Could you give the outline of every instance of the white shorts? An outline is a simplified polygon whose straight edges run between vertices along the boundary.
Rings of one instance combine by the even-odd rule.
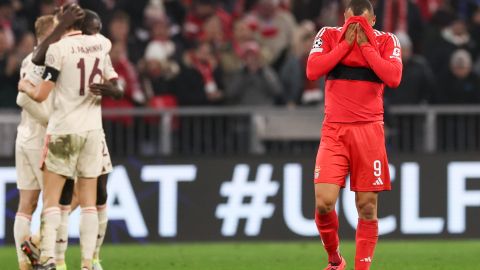
[[[103,155],[102,164],[102,170],[101,175],[103,175],[111,173],[113,170],[111,159],[106,141],[105,136],[105,134],[102,129],[103,136],[102,145],[102,157]]]
[[[40,168],[40,163],[42,155],[42,150],[37,150],[27,149],[16,143],[15,152],[15,157],[17,177],[17,188],[20,190],[41,190],[43,187],[43,174]]]
[[[96,178],[103,174],[104,158],[109,157],[108,150],[105,143],[105,137],[102,129],[73,134],[59,135],[47,135],[44,149],[42,165],[51,172],[70,178]]]

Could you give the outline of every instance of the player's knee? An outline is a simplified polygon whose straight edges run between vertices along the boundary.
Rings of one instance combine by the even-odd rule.
[[[316,201],[316,208],[319,214],[326,214],[334,210],[335,206],[335,201],[326,199],[317,198]]]
[[[36,210],[38,203],[38,201],[33,199],[26,200],[22,200],[20,203],[18,211],[19,212],[29,215],[32,215],[35,210]]]
[[[367,201],[362,201],[358,202],[357,206],[359,217],[362,219],[371,220],[376,219],[376,214],[377,206],[375,201],[369,200],[365,200]]]

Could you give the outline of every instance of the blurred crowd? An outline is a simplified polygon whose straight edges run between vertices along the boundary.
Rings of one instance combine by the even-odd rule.
[[[80,6],[99,12],[103,21],[103,33],[112,40],[111,59],[126,93],[122,100],[104,99],[104,106],[120,108],[145,107],[159,108],[181,106],[246,106],[251,105],[302,106],[323,103],[323,81],[308,81],[304,72],[307,58],[316,33],[321,27],[342,25],[345,0],[78,0]],[[404,68],[402,84],[395,90],[386,89],[386,103],[391,104],[457,104],[480,103],[480,0],[373,0],[377,16],[376,29],[396,33],[402,43]],[[40,15],[53,13],[60,1],[54,0],[0,0],[0,107],[15,107],[16,88],[22,59],[33,50],[36,41],[32,31],[34,20]]]

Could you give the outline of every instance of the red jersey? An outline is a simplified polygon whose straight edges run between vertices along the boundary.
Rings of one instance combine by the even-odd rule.
[[[338,123],[370,122],[383,120],[383,96],[385,84],[391,88],[396,88],[400,84],[402,73],[401,47],[398,38],[392,34],[374,30],[378,49],[369,43],[359,46],[356,42],[351,46],[343,39],[341,39],[342,27],[325,27],[320,30],[315,39],[307,64],[307,77],[311,80],[316,80],[327,74],[325,92],[325,122]]]

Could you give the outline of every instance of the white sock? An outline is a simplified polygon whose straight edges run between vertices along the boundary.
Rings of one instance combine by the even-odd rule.
[[[93,257],[97,240],[98,230],[99,225],[98,224],[98,216],[96,207],[86,207],[82,208],[80,218],[80,241],[82,257],[82,260],[93,260]]]
[[[42,258],[55,258],[55,248],[57,231],[60,225],[61,221],[61,212],[59,207],[51,207],[44,210],[42,214],[42,224],[40,233],[41,235],[41,241],[40,245],[41,255]]]
[[[21,249],[21,245],[31,233],[30,229],[31,223],[31,215],[29,215],[18,212],[15,217],[14,226],[14,236],[17,254],[18,260],[20,262],[28,262],[28,259],[22,251]]]
[[[61,222],[59,227],[57,231],[56,242],[55,252],[57,261],[64,261],[65,259],[65,255],[68,245],[68,224],[69,220],[70,208],[69,206],[62,206],[61,209]]]
[[[95,258],[99,260],[99,257],[100,249],[103,243],[105,236],[107,228],[108,220],[107,210],[106,206],[101,206],[103,207],[97,207],[98,215],[99,226],[98,229],[98,234],[95,251]]]

